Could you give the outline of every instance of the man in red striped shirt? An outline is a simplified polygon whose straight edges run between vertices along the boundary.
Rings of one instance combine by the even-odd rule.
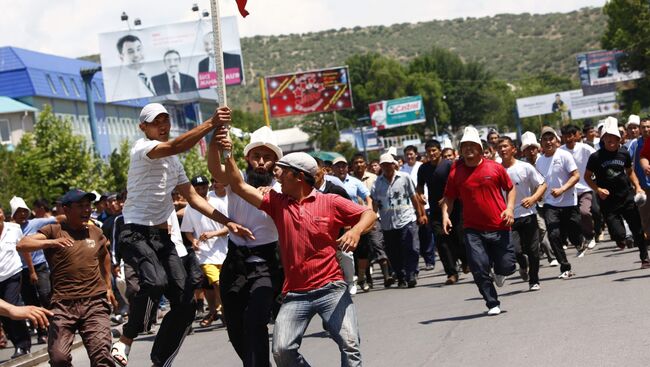
[[[232,157],[226,161],[226,170],[232,190],[249,203],[267,213],[274,221],[278,230],[281,260],[284,268],[283,303],[276,319],[272,347],[275,363],[280,366],[308,365],[298,350],[309,322],[315,314],[319,314],[331,336],[340,347],[342,366],[361,366],[360,340],[355,309],[340,267],[336,259],[336,250],[351,251],[355,249],[363,232],[369,230],[374,224],[377,216],[369,209],[333,194],[323,194],[314,188],[316,174],[318,169],[316,161],[308,154],[300,152],[286,155],[275,164],[283,168],[281,177],[282,194],[272,191],[264,194],[244,182]],[[220,141],[221,150],[228,150],[233,147],[221,128],[213,138]],[[347,226],[353,227],[339,238],[339,231]]]

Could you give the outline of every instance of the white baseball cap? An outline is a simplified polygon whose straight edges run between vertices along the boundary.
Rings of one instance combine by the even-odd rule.
[[[561,140],[560,137],[555,129],[550,126],[544,126],[541,131],[540,137],[548,133],[551,133],[559,140],[557,141]]]
[[[341,162],[346,164],[347,165],[348,163],[345,157],[341,156],[340,156],[338,157],[337,157],[332,161],[332,165],[336,165],[337,163],[341,163]]]
[[[540,145],[537,141],[537,139],[534,133],[529,131],[528,131],[523,134],[522,134],[521,138],[522,142],[521,149],[523,151],[530,146],[536,146],[539,150],[540,146]]]
[[[169,114],[165,107],[161,104],[157,103],[150,103],[143,107],[139,118],[141,123],[149,123],[153,121],[158,115],[164,113]]]
[[[482,148],[483,146],[478,130],[472,126],[468,126],[464,129],[464,133],[460,141],[461,146],[463,142],[472,142],[477,144]]]
[[[632,114],[628,118],[627,124],[626,122],[625,127],[627,129],[629,125],[640,125],[640,116]]]
[[[26,204],[23,198],[15,196],[10,200],[11,213],[11,217],[13,217],[17,210],[23,208],[21,209],[26,209],[29,211],[30,209]]]
[[[250,141],[244,149],[244,156],[247,156],[250,151],[255,148],[259,147],[264,146],[272,150],[276,155],[277,159],[281,159],[283,155],[282,149],[277,145],[277,138],[269,126],[264,126],[251,133],[250,137]]]
[[[318,166],[316,161],[313,157],[308,154],[304,152],[294,152],[282,157],[276,164],[281,167],[285,167],[295,169],[302,172],[315,177],[318,171]]]

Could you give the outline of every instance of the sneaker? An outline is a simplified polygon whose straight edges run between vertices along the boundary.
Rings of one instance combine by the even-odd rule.
[[[597,242],[601,242],[605,241],[605,237],[603,232],[599,233],[595,240]]]
[[[566,244],[562,246],[564,250],[567,250],[568,248]]]
[[[353,295],[357,294],[358,288],[356,282],[353,282],[349,284],[349,292],[352,296]]]
[[[519,269],[519,273],[523,281],[526,282],[530,279],[529,278],[528,272],[526,268],[522,268],[520,267]]]
[[[576,256],[578,258],[583,258],[585,255],[587,250],[585,249],[583,250],[578,252]]]
[[[499,305],[489,309],[487,313],[487,315],[491,316],[495,316],[500,314],[501,312]]]
[[[407,286],[407,285],[406,281],[403,280],[399,280],[398,283],[398,288],[406,288]]]
[[[360,286],[363,291],[365,292],[369,292],[370,290],[370,286],[367,281],[364,280],[360,282]]]
[[[567,279],[573,277],[575,274],[571,271],[566,271],[562,273],[557,277],[560,279]]]
[[[551,267],[556,267],[560,265],[559,262],[555,259],[553,260],[549,263],[550,268]]]
[[[413,288],[417,285],[417,281],[416,279],[412,279],[407,282],[407,287],[409,288]]]
[[[650,267],[650,260],[648,259],[644,260],[642,260],[641,265],[641,269],[649,269]]]
[[[445,285],[452,285],[458,282],[458,275],[452,275],[448,277],[445,283]]]
[[[384,282],[384,286],[385,288],[389,288],[395,283],[395,279],[392,277],[387,277],[389,278],[385,278]]]
[[[506,278],[506,276],[504,275],[494,275],[493,280],[494,278],[494,282],[497,287],[501,287],[504,285]]]
[[[26,355],[30,353],[30,350],[25,348],[21,348],[19,347],[15,349],[15,353],[9,358],[13,359]]]
[[[617,241],[616,244],[619,250],[625,250],[626,246],[626,245],[625,241]]]
[[[426,264],[424,268],[422,269],[425,271],[430,271],[434,270],[435,266],[435,265],[430,264]]]
[[[596,243],[595,239],[592,238],[587,244],[587,248],[590,249],[591,249],[595,248],[596,244]]]
[[[529,291],[537,291],[541,289],[539,284],[535,283],[537,284],[533,284],[531,286],[530,284]]]

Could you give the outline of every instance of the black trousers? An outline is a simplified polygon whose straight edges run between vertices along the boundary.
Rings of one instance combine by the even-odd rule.
[[[23,302],[27,305],[40,306],[38,307],[50,308],[51,289],[50,276],[50,272],[46,262],[34,265],[34,266],[38,279],[36,284],[32,284],[30,279],[29,270],[26,268],[22,270],[21,290],[20,290]],[[39,328],[38,331],[38,336],[41,337],[49,335],[47,329]]]
[[[124,261],[135,269],[138,276],[140,288],[132,298],[129,309],[129,320],[123,327],[123,336],[133,339],[150,324],[153,313],[163,293],[170,303],[170,311],[165,315],[156,336],[151,353],[151,359],[154,365],[161,366],[171,364],[188,332],[195,315],[195,308],[193,302],[193,290],[188,287],[186,273],[183,262],[178,255],[166,229],[131,224],[127,224],[120,235],[120,241],[123,245],[122,252]]]
[[[615,210],[603,210],[603,214],[611,236],[614,241],[623,241],[626,236],[626,232],[623,219],[628,223],[629,228],[632,233],[635,245],[639,250],[640,260],[647,260],[648,256],[647,243],[641,222],[640,214],[636,205],[633,201],[628,201],[624,204]]]
[[[261,366],[270,366],[270,354],[268,324],[270,319],[276,296],[280,290],[280,271],[278,262],[275,258],[276,243],[258,246],[261,249],[250,249],[239,247],[229,240],[229,249],[220,274],[220,290],[224,316],[229,338],[236,352],[246,367]],[[252,255],[264,258],[264,262],[245,263],[245,259]]]
[[[467,263],[464,235],[462,227],[462,222],[453,224],[452,230],[449,235],[445,234],[442,228],[442,224],[440,219],[435,219],[430,216],[430,222],[435,238],[435,245],[437,249],[440,260],[447,276],[458,275],[457,262],[459,259],[464,267]]]
[[[29,351],[31,347],[31,339],[25,321],[21,320],[12,320],[7,317],[0,317],[0,319],[10,341],[11,341],[15,348],[22,348]],[[21,274],[20,272],[1,282],[0,283],[0,298],[13,305],[19,305],[21,300],[20,296],[21,278]]]
[[[561,267],[560,270],[563,272],[571,270],[571,265],[568,261],[563,245],[563,238],[568,238],[573,245],[577,248],[583,244],[583,235],[581,230],[581,219],[579,210],[577,206],[563,207],[557,207],[546,204],[544,207],[544,216],[547,228],[547,232],[548,238],[554,253]]]
[[[539,284],[539,270],[540,258],[539,243],[539,231],[536,214],[532,214],[524,217],[516,218],[512,226],[511,239],[514,245],[516,259],[520,267],[524,269],[528,268],[529,280],[530,285]]]

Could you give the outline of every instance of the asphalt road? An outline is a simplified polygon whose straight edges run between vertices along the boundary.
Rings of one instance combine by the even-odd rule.
[[[531,293],[516,272],[499,291],[503,314],[493,317],[485,316],[486,307],[469,273],[455,286],[444,286],[445,277],[438,262],[435,271],[421,273],[418,285],[415,289],[377,289],[354,296],[361,329],[363,359],[366,366],[591,366],[648,366],[648,356],[650,320],[650,270],[641,270],[637,249],[617,250],[612,242],[603,242],[583,258],[576,258],[574,249],[567,250],[576,275],[570,280],[558,280],[559,268],[550,268],[544,259],[540,274],[542,290]],[[208,330],[198,330],[187,338],[175,362],[176,366],[236,366],[241,365],[229,342],[224,328],[213,328]],[[301,351],[312,366],[336,366],[340,363],[337,345],[322,332],[319,320],[313,320],[306,334]],[[140,337],[132,350],[129,366],[150,366],[148,357],[153,337]],[[88,366],[85,350],[80,348],[73,351],[73,365]]]

